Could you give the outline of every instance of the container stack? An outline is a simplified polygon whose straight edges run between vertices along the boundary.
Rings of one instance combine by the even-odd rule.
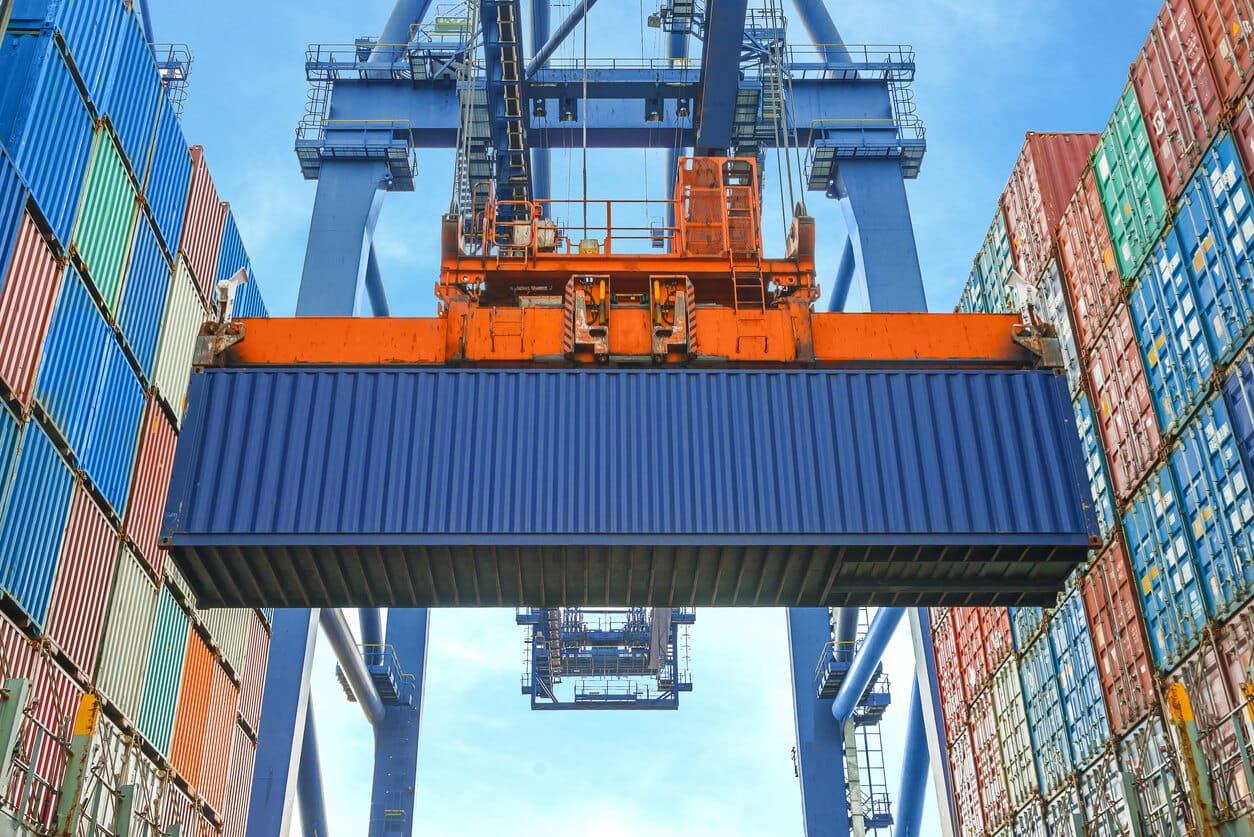
[[[184,834],[243,834],[269,642],[269,624],[259,610],[200,610],[189,589],[158,547],[158,535],[190,372],[195,332],[213,313],[209,302],[217,282],[244,268],[251,278],[237,297],[237,315],[266,315],[236,223],[214,187],[202,148],[186,146],[172,90],[166,89],[136,15],[123,0],[17,0],[0,46],[0,327],[0,639],[5,677],[27,680],[29,692],[0,814],[39,833],[119,833],[120,787],[135,785],[131,833],[163,833],[178,824]],[[104,709],[94,730],[87,776],[66,775],[69,745],[81,699],[90,692]],[[65,794],[77,795],[80,825],[53,822]]]
[[[1052,609],[1011,608],[1007,614],[1014,650],[1000,669],[970,663],[993,649],[992,638],[962,627],[1002,619],[959,608],[932,614],[952,775],[988,789],[1006,786],[1009,805],[983,806],[976,817],[960,790],[954,800],[962,834],[1247,834],[1254,808],[1254,506],[1249,485],[1254,468],[1254,251],[1246,250],[1254,237],[1254,120],[1249,109],[1254,67],[1248,21],[1254,20],[1254,3],[1166,0],[1102,134],[1029,134],[957,307],[961,311],[1009,313],[1028,303],[1058,331],[1102,539]],[[1010,288],[1015,271],[1031,289],[1020,296]],[[965,678],[943,674],[956,660]],[[996,741],[983,732],[991,711]]]

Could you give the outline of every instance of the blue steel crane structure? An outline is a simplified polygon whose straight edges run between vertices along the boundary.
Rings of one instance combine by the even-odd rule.
[[[907,47],[846,46],[821,0],[794,0],[814,47],[787,45],[777,9],[750,10],[748,0],[666,0],[653,20],[667,32],[667,59],[622,62],[595,72],[549,60],[594,2],[584,0],[552,31],[548,0],[528,0],[529,27],[524,27],[521,0],[469,0],[469,14],[424,25],[431,0],[398,0],[379,37],[340,47],[312,47],[305,66],[312,92],[295,144],[302,171],[317,187],[296,313],[300,316],[388,315],[388,304],[373,239],[387,191],[413,191],[418,178],[416,152],[430,148],[457,148],[458,208],[469,220],[489,197],[475,187],[485,182],[498,204],[550,196],[550,148],[665,148],[673,179],[675,157],[686,147],[701,155],[758,154],[767,149],[805,149],[804,183],[839,204],[848,233],[834,283],[833,308],[839,310],[855,282],[872,311],[924,311],[926,306],[904,181],[917,175],[926,144],[909,96],[915,57]],[[428,621],[426,610],[390,610],[384,636],[377,610],[362,610],[360,651],[339,612],[280,608],[275,615],[248,832],[258,837],[287,833],[300,769],[306,834],[322,833],[316,759],[301,756],[316,751],[309,701],[309,669],[320,622],[335,646],[349,691],[363,706],[376,734],[376,759],[369,834],[411,833]],[[875,714],[881,655],[903,611],[882,608],[861,640],[857,639],[857,612],[795,607],[788,612],[799,774],[808,836],[846,835],[867,824],[846,801],[850,730]],[[925,610],[910,613],[918,668],[896,834],[916,835],[927,763],[938,781],[945,781],[934,661]],[[533,702],[549,681],[532,655]],[[700,40],[700,60],[687,59],[692,38]]]

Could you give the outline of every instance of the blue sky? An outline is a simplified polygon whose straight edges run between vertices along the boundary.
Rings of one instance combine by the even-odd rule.
[[[799,835],[799,794],[789,755],[793,741],[784,612],[705,609],[692,632],[694,689],[678,713],[530,713],[518,689],[523,639],[510,611],[441,611],[433,615],[419,771],[418,832],[433,835],[547,834],[557,826],[574,834],[635,835],[650,831],[691,835]],[[919,56],[915,97],[930,145],[920,178],[908,186],[923,273],[932,310],[952,310],[1026,131],[1101,130],[1159,5],[1148,0],[1056,0],[899,0],[893,3],[828,3],[847,43],[910,43]],[[196,57],[183,125],[190,142],[203,144],[221,195],[231,202],[272,314],[293,313],[315,183],[302,181],[291,144],[305,103],[304,50],[309,42],[340,43],[379,30],[391,7],[388,0],[179,3],[152,1],[156,39],[189,43]],[[438,257],[438,221],[450,190],[451,155],[423,153],[417,193],[387,195],[376,242],[395,315],[431,315]],[[333,834],[361,835],[369,793],[370,734],[356,707],[343,701],[324,642],[316,659],[315,692]],[[649,1],[605,0],[590,13],[589,56],[661,54],[659,35],[639,22],[656,7]],[[662,193],[664,177],[659,156],[589,154],[591,197],[639,197],[642,170],[651,196]],[[885,725],[890,785],[895,791],[911,663],[905,634],[895,640],[887,661],[897,699]],[[844,229],[835,207],[813,194],[808,202],[819,226],[821,282],[833,274]],[[554,159],[554,195],[578,182],[578,161]],[[779,229],[768,223],[768,239],[779,249]],[[554,3],[555,22],[572,3]],[[805,38],[800,25],[791,25],[794,41]]]

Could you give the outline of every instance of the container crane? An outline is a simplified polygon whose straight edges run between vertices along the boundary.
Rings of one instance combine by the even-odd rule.
[[[612,665],[653,666],[626,623],[594,642],[586,620],[605,607],[672,615],[700,605],[787,606],[800,782],[807,835],[845,835],[883,826],[878,790],[865,805],[860,777],[885,689],[879,659],[906,606],[1048,602],[1089,548],[1095,525],[1052,333],[1031,316],[927,315],[903,181],[917,175],[925,143],[908,94],[915,59],[909,48],[845,46],[820,0],[796,4],[815,47],[788,45],[779,7],[738,0],[666,1],[654,17],[668,35],[668,57],[590,68],[549,58],[592,5],[588,1],[551,31],[546,0],[531,0],[528,45],[519,0],[481,0],[423,25],[429,1],[399,0],[380,38],[309,50],[310,102],[296,142],[303,173],[319,181],[295,319],[233,321],[227,309],[203,330],[162,539],[206,606],[277,606],[248,833],[281,834],[288,825],[307,726],[309,665],[319,622],[337,650],[346,687],[364,708],[377,736],[370,834],[411,832],[429,606],[515,606],[532,634],[530,675],[533,703],[568,671],[598,676]],[[390,318],[373,239],[385,193],[415,189],[417,150],[457,149],[453,206],[443,217],[437,317]],[[783,257],[762,253],[760,159],[777,148],[785,166],[798,151],[798,182],[839,202],[849,234],[835,279],[837,307],[856,281],[873,314],[819,313],[814,223],[797,200]],[[658,207],[550,197],[548,150],[583,148],[665,148],[674,161],[674,187]],[[910,612],[919,673],[897,833],[916,834],[924,762],[945,783],[944,741],[925,609]],[[215,454],[245,427],[283,427],[287,444],[249,450],[248,459]],[[972,508],[927,502],[951,496],[944,475],[967,469]],[[362,653],[336,607],[362,607]],[[273,514],[254,515],[256,474],[274,494]],[[862,633],[855,608],[881,606]],[[301,789],[316,816],[315,779]],[[391,607],[384,638],[375,607]],[[356,319],[367,300],[375,319]],[[701,58],[685,57],[695,36]]]

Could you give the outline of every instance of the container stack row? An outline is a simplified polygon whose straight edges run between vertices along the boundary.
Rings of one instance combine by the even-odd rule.
[[[1239,834],[1254,817],[1254,504],[1249,485],[1254,469],[1254,193],[1254,121],[1250,110],[1254,1],[1165,0],[1101,134],[1028,134],[959,303],[959,311],[1009,313],[1030,306],[1057,330],[1102,539],[1052,608],[954,609],[932,614],[960,834]]]
[[[28,680],[29,694],[0,814],[37,829],[117,833],[121,786],[135,785],[131,834],[163,833],[177,823],[185,834],[243,835],[269,642],[266,616],[254,610],[202,610],[157,543],[191,368],[196,331],[212,314],[215,283],[251,266],[230,208],[220,200],[200,147],[189,147],[136,14],[121,0],[17,0],[0,46],[0,330],[0,643],[5,677]],[[81,786],[66,770],[69,743],[81,699],[91,692],[104,708],[93,735],[88,774]],[[261,298],[251,278],[236,298],[237,315],[265,316]],[[59,799],[78,792],[81,826],[53,822]]]

